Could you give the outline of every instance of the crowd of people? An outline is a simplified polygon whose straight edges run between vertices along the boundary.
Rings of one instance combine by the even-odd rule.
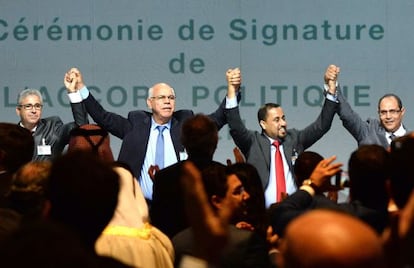
[[[324,74],[324,103],[316,120],[302,129],[288,128],[283,108],[277,103],[267,103],[259,108],[257,115],[260,131],[247,129],[240,115],[238,103],[241,97],[240,87],[242,79],[240,68],[228,69],[225,74],[228,88],[226,96],[217,109],[208,115],[186,110],[176,110],[174,89],[166,83],[158,83],[148,89],[147,103],[149,111],[138,110],[129,112],[127,117],[106,110],[93,96],[85,84],[82,72],[72,67],[63,77],[71,105],[74,121],[66,124],[58,117],[42,118],[43,105],[42,96],[37,89],[25,89],[19,94],[16,112],[20,119],[18,124],[0,122],[0,256],[3,267],[41,266],[46,267],[221,267],[385,267],[414,267],[414,259],[410,251],[414,249],[414,166],[410,157],[414,154],[414,132],[409,132],[402,122],[405,112],[401,99],[396,94],[386,94],[378,100],[378,119],[363,120],[351,107],[341,92],[339,81],[340,67],[330,64]],[[325,157],[308,149],[322,138],[330,129],[336,114],[358,143],[347,164],[350,199],[339,203],[335,195],[344,185],[332,183],[332,178],[341,173],[344,164],[335,162],[336,156]],[[235,144],[234,159],[221,164],[213,159],[218,144],[218,132],[227,123]],[[122,140],[121,150],[116,161],[112,153],[109,133]]]

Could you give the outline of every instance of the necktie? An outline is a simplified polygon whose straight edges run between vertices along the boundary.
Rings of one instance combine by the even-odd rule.
[[[160,169],[164,168],[164,141],[163,132],[166,128],[166,126],[157,126],[158,131],[159,131],[156,143],[155,162],[155,163]]]
[[[273,142],[273,144],[276,148],[275,157],[275,167],[276,175],[277,195],[277,202],[280,202],[282,199],[282,193],[286,193],[286,188],[284,172],[282,156],[279,149],[280,144],[281,143],[277,140]]]
[[[389,137],[392,142],[396,137],[397,136],[393,133],[391,133]]]

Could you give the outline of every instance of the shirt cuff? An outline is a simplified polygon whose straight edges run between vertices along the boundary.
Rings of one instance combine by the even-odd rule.
[[[84,87],[79,90],[80,93],[82,97],[82,100],[85,100],[89,95],[89,91],[85,85]]]
[[[237,102],[237,96],[232,98],[228,98],[226,95],[226,101],[225,108],[227,109],[231,109],[237,107],[238,103]]]
[[[337,93],[337,92],[333,95],[329,93],[329,87],[326,83],[325,85],[324,83],[325,95],[328,100],[335,102],[338,102]],[[338,82],[336,82],[336,87],[338,87]]]
[[[68,93],[68,96],[71,103],[79,103],[83,101],[81,100],[83,100],[81,95],[79,91],[75,91],[77,92]]]

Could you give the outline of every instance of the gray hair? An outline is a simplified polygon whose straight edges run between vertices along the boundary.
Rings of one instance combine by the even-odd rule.
[[[148,92],[148,98],[154,97],[153,94],[153,87],[151,87],[149,88],[147,94]],[[170,86],[173,95],[175,96],[175,92],[173,88],[171,87]]]
[[[39,90],[35,89],[25,89],[21,91],[18,96],[17,103],[20,104],[27,96],[32,95],[36,95],[40,100],[40,104],[44,105],[43,104],[43,99],[41,94]]]

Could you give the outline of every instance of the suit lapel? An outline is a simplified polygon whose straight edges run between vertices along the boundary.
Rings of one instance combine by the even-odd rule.
[[[180,128],[178,120],[174,117],[172,117],[171,122],[171,127],[170,132],[172,141],[176,155],[178,160],[180,160],[179,154],[180,150],[183,150],[181,143],[180,139],[179,141],[180,133]]]
[[[263,157],[267,167],[268,167],[268,170],[270,170],[271,154],[270,156],[271,152],[270,147],[271,145],[268,137],[262,133],[262,135],[261,133],[262,139],[259,139],[259,145],[263,153],[264,157]]]

